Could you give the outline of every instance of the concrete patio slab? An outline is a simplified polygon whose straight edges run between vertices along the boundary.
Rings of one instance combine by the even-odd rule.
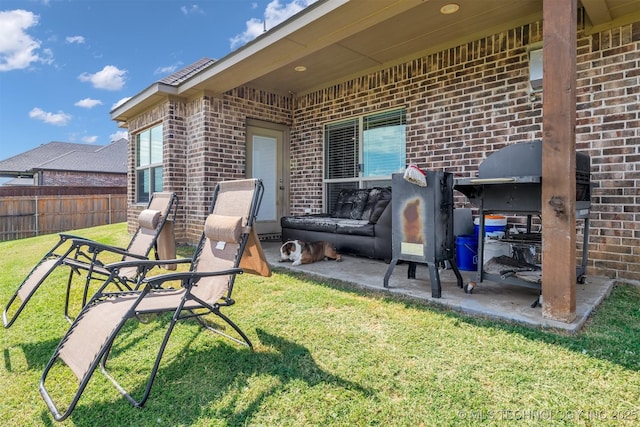
[[[587,276],[584,284],[578,284],[576,291],[576,318],[571,324],[543,317],[540,305],[534,308],[530,307],[539,295],[536,290],[524,287],[497,283],[485,280],[476,287],[472,294],[467,294],[457,286],[456,278],[452,270],[440,270],[442,293],[441,298],[432,298],[428,267],[424,265],[417,265],[416,279],[407,279],[408,264],[397,264],[389,280],[389,288],[384,288],[383,280],[389,265],[381,261],[344,255],[341,264],[329,260],[294,267],[291,262],[279,262],[280,242],[266,241],[262,243],[268,261],[272,267],[307,273],[322,278],[336,279],[363,288],[411,297],[446,307],[463,313],[517,322],[537,327],[557,328],[572,333],[580,329],[593,311],[610,293],[615,283],[613,279]],[[461,271],[465,284],[475,279],[475,272]]]

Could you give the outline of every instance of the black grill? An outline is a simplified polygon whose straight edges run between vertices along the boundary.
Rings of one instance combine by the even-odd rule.
[[[541,212],[542,149],[542,141],[537,140],[507,146],[490,155],[479,165],[477,178],[456,179],[455,184],[455,189],[465,194],[474,205],[482,208],[486,211],[496,211],[520,213],[529,212],[533,214]],[[591,182],[590,177],[590,157],[583,153],[576,153],[576,209],[590,209]]]
[[[513,274],[506,275],[502,274],[495,275],[485,274],[483,265],[485,214],[502,213],[527,216],[527,240],[540,245],[542,236],[538,233],[531,233],[531,215],[541,215],[542,201],[542,142],[537,140],[509,145],[491,154],[479,165],[477,177],[456,179],[454,188],[467,196],[471,203],[478,208],[480,220],[478,246],[478,280],[486,279],[539,288],[541,279],[520,280]],[[582,263],[577,270],[578,281],[583,282],[586,268],[588,235],[588,219],[591,203],[590,157],[583,153],[576,153],[576,219],[584,219],[584,241]]]

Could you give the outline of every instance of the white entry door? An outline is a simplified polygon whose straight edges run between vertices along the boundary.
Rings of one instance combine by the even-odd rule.
[[[247,129],[247,177],[262,179],[265,191],[257,218],[257,230],[259,234],[277,234],[281,233],[280,218],[285,215],[286,203],[288,192],[284,169],[284,141],[285,129],[279,129],[274,124],[274,128],[268,128],[250,125]]]

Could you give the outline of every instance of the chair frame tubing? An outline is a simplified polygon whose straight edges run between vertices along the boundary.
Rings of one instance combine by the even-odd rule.
[[[2,314],[4,327],[9,328],[17,319],[31,298],[54,270],[62,265],[70,268],[69,275],[67,279],[64,309],[64,317],[72,324],[72,320],[69,312],[70,296],[74,275],[81,275],[81,271],[86,271],[87,276],[84,282],[83,294],[81,303],[82,307],[86,305],[92,281],[109,279],[121,290],[132,290],[128,283],[137,283],[141,273],[139,270],[133,280],[122,277],[112,278],[109,271],[101,271],[96,269],[105,267],[98,257],[103,251],[122,255],[123,260],[127,257],[146,260],[153,249],[157,260],[157,241],[159,233],[168,221],[175,221],[179,201],[176,193],[171,193],[168,203],[157,229],[158,230],[145,256],[135,254],[130,252],[134,238],[131,239],[126,249],[104,244],[67,233],[59,233],[59,241],[43,257],[30,272],[18,288],[5,307]],[[10,315],[9,312],[19,296],[19,291],[43,263],[55,258],[56,262],[43,275],[34,286],[27,296],[23,299],[14,313]],[[67,242],[71,243],[70,247],[64,252],[56,253],[59,248]]]
[[[105,266],[111,273],[73,322],[69,330],[54,352],[41,377],[39,390],[48,407],[56,420],[61,421],[65,419],[72,413],[96,368],[100,367],[100,371],[112,382],[117,390],[135,407],[143,407],[149,396],[165,350],[171,335],[178,321],[194,318],[206,329],[231,339],[235,342],[253,349],[253,345],[246,334],[228,317],[221,312],[219,308],[233,305],[232,292],[236,275],[244,273],[239,264],[248,240],[250,231],[256,219],[264,190],[262,180],[256,180],[256,186],[248,216],[248,229],[242,233],[233,267],[225,270],[202,272],[193,271],[197,265],[198,258],[207,239],[203,233],[192,259],[163,260],[127,261]],[[139,295],[113,330],[94,358],[80,382],[75,394],[65,411],[61,412],[46,389],[45,384],[48,373],[59,359],[60,353],[70,333],[82,319],[85,313],[94,305],[108,298],[129,293],[139,293]],[[116,381],[107,369],[107,362],[115,340],[124,324],[131,319],[139,319],[139,315],[174,311],[165,333],[141,398],[136,399]],[[179,281],[185,289],[178,306],[174,309],[146,310],[139,310],[138,306],[149,293],[175,291],[161,286],[165,281]],[[230,275],[226,293],[218,303],[209,304],[192,294],[192,289],[202,277]],[[104,293],[105,288],[113,281],[117,279],[119,269],[136,265],[139,269],[138,278],[134,291]],[[169,273],[146,278],[146,273],[155,266],[162,264],[191,262],[190,272]],[[201,316],[213,313],[234,329],[242,339],[235,338],[206,324]],[[205,313],[196,313],[190,308],[185,308],[186,301],[196,301],[199,305],[198,309],[206,309]],[[221,183],[215,189],[210,211],[214,209]]]

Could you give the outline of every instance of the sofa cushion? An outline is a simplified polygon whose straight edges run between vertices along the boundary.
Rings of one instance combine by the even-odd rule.
[[[344,234],[364,236],[368,236],[375,237],[375,225],[370,223],[366,220],[340,219],[336,224],[336,234]]]
[[[369,197],[369,189],[344,189],[339,192],[336,202],[335,208],[332,216],[336,218],[346,218],[359,220],[363,218],[362,215]]]
[[[281,224],[282,228],[300,229],[309,231],[328,232],[335,233],[337,228],[335,219],[326,215],[307,215],[305,216],[290,216],[281,218]]]
[[[378,220],[391,199],[391,190],[388,188],[375,187],[370,190],[368,200],[362,215],[362,219],[368,219],[370,224],[375,224]]]
[[[357,220],[342,218],[335,218],[326,216],[308,215],[309,216],[287,217],[281,218],[281,225],[283,228],[298,229],[309,231],[324,232],[340,234],[345,234],[367,236],[374,237],[374,225],[365,220]]]

